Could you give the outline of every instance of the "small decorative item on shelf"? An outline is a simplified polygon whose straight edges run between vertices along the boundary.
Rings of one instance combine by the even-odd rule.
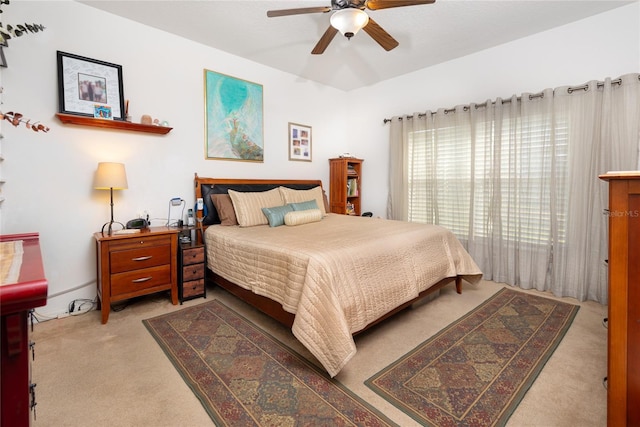
[[[95,105],[94,108],[94,118],[107,119],[113,119],[111,107],[103,105]]]
[[[147,115],[142,115],[140,123],[144,125],[152,125],[153,123],[151,116]]]
[[[348,202],[346,205],[346,213],[349,215],[355,215],[354,205],[352,203]]]
[[[168,127],[169,125],[168,121],[165,120],[161,121],[158,119],[154,119],[153,121],[153,125],[165,127]]]
[[[130,122],[132,122],[132,117],[129,113],[129,100],[126,100],[125,103],[125,121]]]

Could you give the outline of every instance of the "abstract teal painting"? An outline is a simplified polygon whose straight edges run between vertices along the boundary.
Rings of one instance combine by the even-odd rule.
[[[207,159],[218,159],[263,162],[264,158],[263,123],[263,89],[262,85],[204,69],[205,92],[205,153]]]

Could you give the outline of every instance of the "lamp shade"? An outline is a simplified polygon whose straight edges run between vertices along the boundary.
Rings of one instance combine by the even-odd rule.
[[[346,8],[335,12],[331,17],[330,20],[331,25],[338,30],[349,39],[356,34],[361,29],[368,24],[369,18],[367,14],[362,10],[355,8]]]
[[[94,186],[95,189],[127,189],[128,187],[127,179],[124,164],[120,163],[104,162],[99,162],[95,177]]]

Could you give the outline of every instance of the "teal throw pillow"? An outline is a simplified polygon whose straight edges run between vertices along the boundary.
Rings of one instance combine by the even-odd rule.
[[[287,212],[292,212],[294,209],[289,205],[284,205],[282,206],[278,206],[267,208],[262,208],[262,211],[267,218],[270,227],[275,227],[279,226],[284,225],[284,218]]]
[[[288,205],[292,207],[293,211],[300,211],[312,209],[318,209],[318,207],[317,203],[315,199],[309,201],[294,203],[289,203]]]

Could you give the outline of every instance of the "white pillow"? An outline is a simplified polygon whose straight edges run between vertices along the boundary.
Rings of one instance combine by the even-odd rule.
[[[278,189],[274,189],[262,192],[240,192],[228,189],[228,193],[232,200],[238,223],[242,227],[248,227],[258,225],[268,224],[268,220],[261,209],[284,205],[282,198]]]
[[[308,190],[299,190],[291,189],[286,187],[280,186],[279,189],[281,193],[284,204],[305,202],[311,200],[316,200],[317,205],[323,217],[326,214],[324,203],[322,187],[318,186]]]
[[[320,209],[307,209],[309,210],[296,211],[292,211],[285,214],[284,219],[284,223],[289,226],[293,226],[315,222],[319,222],[322,218],[322,214]]]

